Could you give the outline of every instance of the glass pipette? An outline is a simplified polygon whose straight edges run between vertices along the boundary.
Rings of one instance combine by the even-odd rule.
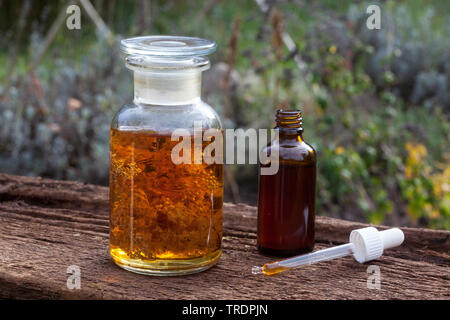
[[[252,274],[260,274],[271,275],[304,265],[312,264],[342,257],[349,255],[353,255],[356,260],[361,263],[376,259],[382,256],[384,250],[398,246],[404,241],[404,234],[400,229],[396,228],[380,231],[373,227],[364,228],[353,230],[350,235],[349,243],[321,250],[308,254],[298,256],[283,260],[265,264],[261,267],[255,265],[252,269]]]

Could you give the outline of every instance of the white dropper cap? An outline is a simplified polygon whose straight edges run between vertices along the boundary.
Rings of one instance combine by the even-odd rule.
[[[350,235],[350,241],[353,245],[353,255],[356,260],[361,263],[376,259],[382,256],[384,250],[398,246],[402,244],[404,240],[404,233],[398,228],[393,228],[383,231],[379,231],[373,227],[364,228],[353,230]]]

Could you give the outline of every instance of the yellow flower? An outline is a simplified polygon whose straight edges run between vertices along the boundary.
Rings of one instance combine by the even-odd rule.
[[[405,174],[406,178],[410,179],[418,172],[423,168],[423,163],[426,158],[427,154],[427,150],[425,145],[419,143],[413,142],[406,142],[405,148],[408,154],[405,165]]]
[[[406,178],[411,179],[413,176],[413,171],[411,167],[410,166],[406,166],[405,169],[405,174]]]
[[[423,160],[425,159],[427,154],[427,150],[425,146],[423,144],[417,143],[407,142],[405,146],[405,150],[406,149],[408,153],[408,157],[407,161],[412,165],[414,165],[418,164]]]
[[[337,49],[335,45],[331,45],[333,46],[330,46],[329,51],[329,53],[334,54],[336,53]]]
[[[433,191],[435,196],[439,198],[441,198],[445,196],[443,195],[450,192],[450,165],[448,165],[442,173],[438,173],[432,176],[433,186]]]
[[[433,209],[430,214],[430,218],[435,219],[439,218],[440,217],[440,213],[439,210],[435,209]]]
[[[335,153],[338,155],[342,154],[345,150],[343,147],[339,146],[335,149]]]

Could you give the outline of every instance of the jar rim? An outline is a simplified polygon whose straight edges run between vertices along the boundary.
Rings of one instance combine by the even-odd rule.
[[[151,36],[144,36],[125,39],[121,40],[120,49],[125,58],[127,67],[133,70],[156,70],[163,71],[190,70],[195,69],[199,71],[203,71],[209,67],[209,60],[205,56],[216,50],[216,43],[212,41],[195,37],[156,35]]]
[[[153,71],[185,71],[192,70],[203,71],[209,68],[209,60],[205,57],[184,57],[168,58],[152,57],[137,55],[131,55],[126,57],[126,66],[130,69],[136,71],[140,71],[145,72],[146,70]]]
[[[216,43],[210,40],[194,37],[177,36],[157,35],[150,36],[144,36],[129,38],[121,40],[120,49],[125,55],[130,55],[134,54],[153,57],[185,57],[204,56],[213,53],[216,49]]]

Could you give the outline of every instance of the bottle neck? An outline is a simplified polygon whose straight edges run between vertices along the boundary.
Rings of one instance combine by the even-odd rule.
[[[302,134],[303,130],[302,125],[302,115],[300,111],[296,110],[285,110],[281,109],[277,110],[276,119],[276,125],[275,129],[279,130],[280,138],[290,139],[294,139],[302,141]]]
[[[162,72],[140,72],[134,71],[134,101],[139,104],[166,105],[176,105],[191,104],[200,100],[201,92],[201,71]]]

